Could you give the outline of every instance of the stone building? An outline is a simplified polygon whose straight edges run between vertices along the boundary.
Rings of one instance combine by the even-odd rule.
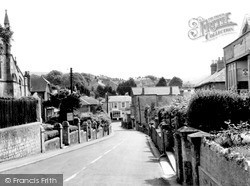
[[[135,121],[144,125],[146,125],[145,115],[145,111],[146,107],[149,107],[153,105],[157,108],[162,107],[160,106],[170,105],[175,97],[181,95],[180,91],[178,86],[169,86],[165,87],[132,87],[132,93],[131,110],[131,114],[135,119]]]
[[[218,60],[216,60],[212,63],[210,67],[211,67],[211,75],[201,81],[197,84],[195,85],[195,89],[203,89],[208,90],[206,89],[212,90],[210,89],[224,90],[226,89],[225,84],[225,69],[224,58],[220,59],[219,57]]]
[[[18,98],[23,96],[27,96],[29,95],[28,84],[27,78],[25,77],[19,68],[16,60],[13,56],[11,52],[11,42],[10,44],[12,32],[10,29],[10,25],[7,13],[7,10],[5,13],[4,23],[4,27],[3,28],[0,24],[0,97],[11,97]]]
[[[226,67],[226,89],[235,91],[239,93],[243,93],[249,91],[250,83],[249,69],[250,67],[250,17],[245,17],[243,23],[240,34],[240,36],[235,40],[223,48]]]

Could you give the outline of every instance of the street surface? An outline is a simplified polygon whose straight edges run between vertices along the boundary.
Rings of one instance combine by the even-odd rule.
[[[64,180],[64,185],[73,186],[89,186],[94,185],[98,186],[113,185],[118,186],[125,185],[123,186],[131,185],[135,186],[146,185],[170,185],[160,177],[163,173],[158,161],[151,152],[146,135],[138,131],[122,129],[119,121],[112,124],[115,135],[112,137],[103,141],[72,151],[35,163],[0,173],[3,174],[63,174]]]

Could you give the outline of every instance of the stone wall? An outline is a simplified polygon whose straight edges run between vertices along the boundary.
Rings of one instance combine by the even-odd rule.
[[[221,146],[210,139],[210,134],[197,130],[193,128],[184,126],[179,129],[178,130],[175,136],[175,153],[177,173],[177,180],[184,185],[205,186],[227,186],[250,185],[250,162],[240,154],[235,152],[230,152],[230,150]]]
[[[203,140],[201,147],[200,161],[199,172],[199,179],[200,185],[208,186],[212,185],[215,186],[219,186],[242,185],[242,186],[246,185],[250,185],[250,168],[245,158],[240,156],[239,154],[233,154],[228,151],[228,149],[223,148],[219,145],[214,142]]]
[[[0,129],[0,161],[4,161],[23,157],[33,154],[36,154],[41,152],[41,146],[40,127],[40,123],[38,122],[34,122],[36,123],[33,123],[17,126],[6,128]]]

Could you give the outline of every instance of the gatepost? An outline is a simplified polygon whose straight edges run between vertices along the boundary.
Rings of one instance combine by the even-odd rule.
[[[211,136],[210,134],[202,131],[201,131],[199,132],[198,132],[191,134],[188,135],[188,139],[191,144],[191,148],[192,164],[192,168],[193,182],[193,186],[199,186],[199,171],[198,169],[200,165],[200,150],[201,142],[202,138]]]
[[[55,130],[56,128],[59,132],[59,140],[60,140],[59,144],[60,148],[63,148],[63,128],[61,124],[60,123],[56,123],[55,126]]]
[[[187,186],[192,185],[193,185],[192,166],[192,163],[191,165],[192,160],[191,155],[191,144],[187,139],[187,135],[200,131],[191,127],[184,126],[177,130],[181,138],[181,153],[182,157],[182,166],[177,166],[177,168],[178,168],[182,167],[183,175],[183,185]],[[177,159],[181,158],[181,157],[177,157]],[[179,145],[180,145],[180,144],[176,144]]]
[[[69,122],[67,121],[63,121],[62,125],[63,127],[63,144],[68,145],[70,145],[70,137],[69,134],[70,136],[69,126]]]

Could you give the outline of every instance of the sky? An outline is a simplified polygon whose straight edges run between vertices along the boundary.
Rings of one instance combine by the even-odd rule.
[[[223,48],[239,37],[244,17],[250,13],[249,7],[250,1],[240,0],[236,1],[216,0],[202,1],[194,0],[179,0],[175,1],[159,0],[20,0],[0,0],[0,24],[3,25],[5,12],[7,8],[11,29],[14,33],[12,44],[12,54],[16,57],[18,65],[22,72],[26,71],[35,72],[48,72],[52,70],[58,70],[64,73],[73,68],[73,72],[81,72],[127,79],[131,77],[136,77],[150,75],[167,78],[178,77],[186,81],[197,82],[210,75],[210,66],[213,60],[223,57]],[[233,31],[225,35],[220,35],[216,38],[208,41],[203,37],[193,40],[189,38],[188,33],[191,29],[188,24],[191,19],[200,17],[207,19],[227,12],[231,13],[230,20],[238,25],[233,27]]]

